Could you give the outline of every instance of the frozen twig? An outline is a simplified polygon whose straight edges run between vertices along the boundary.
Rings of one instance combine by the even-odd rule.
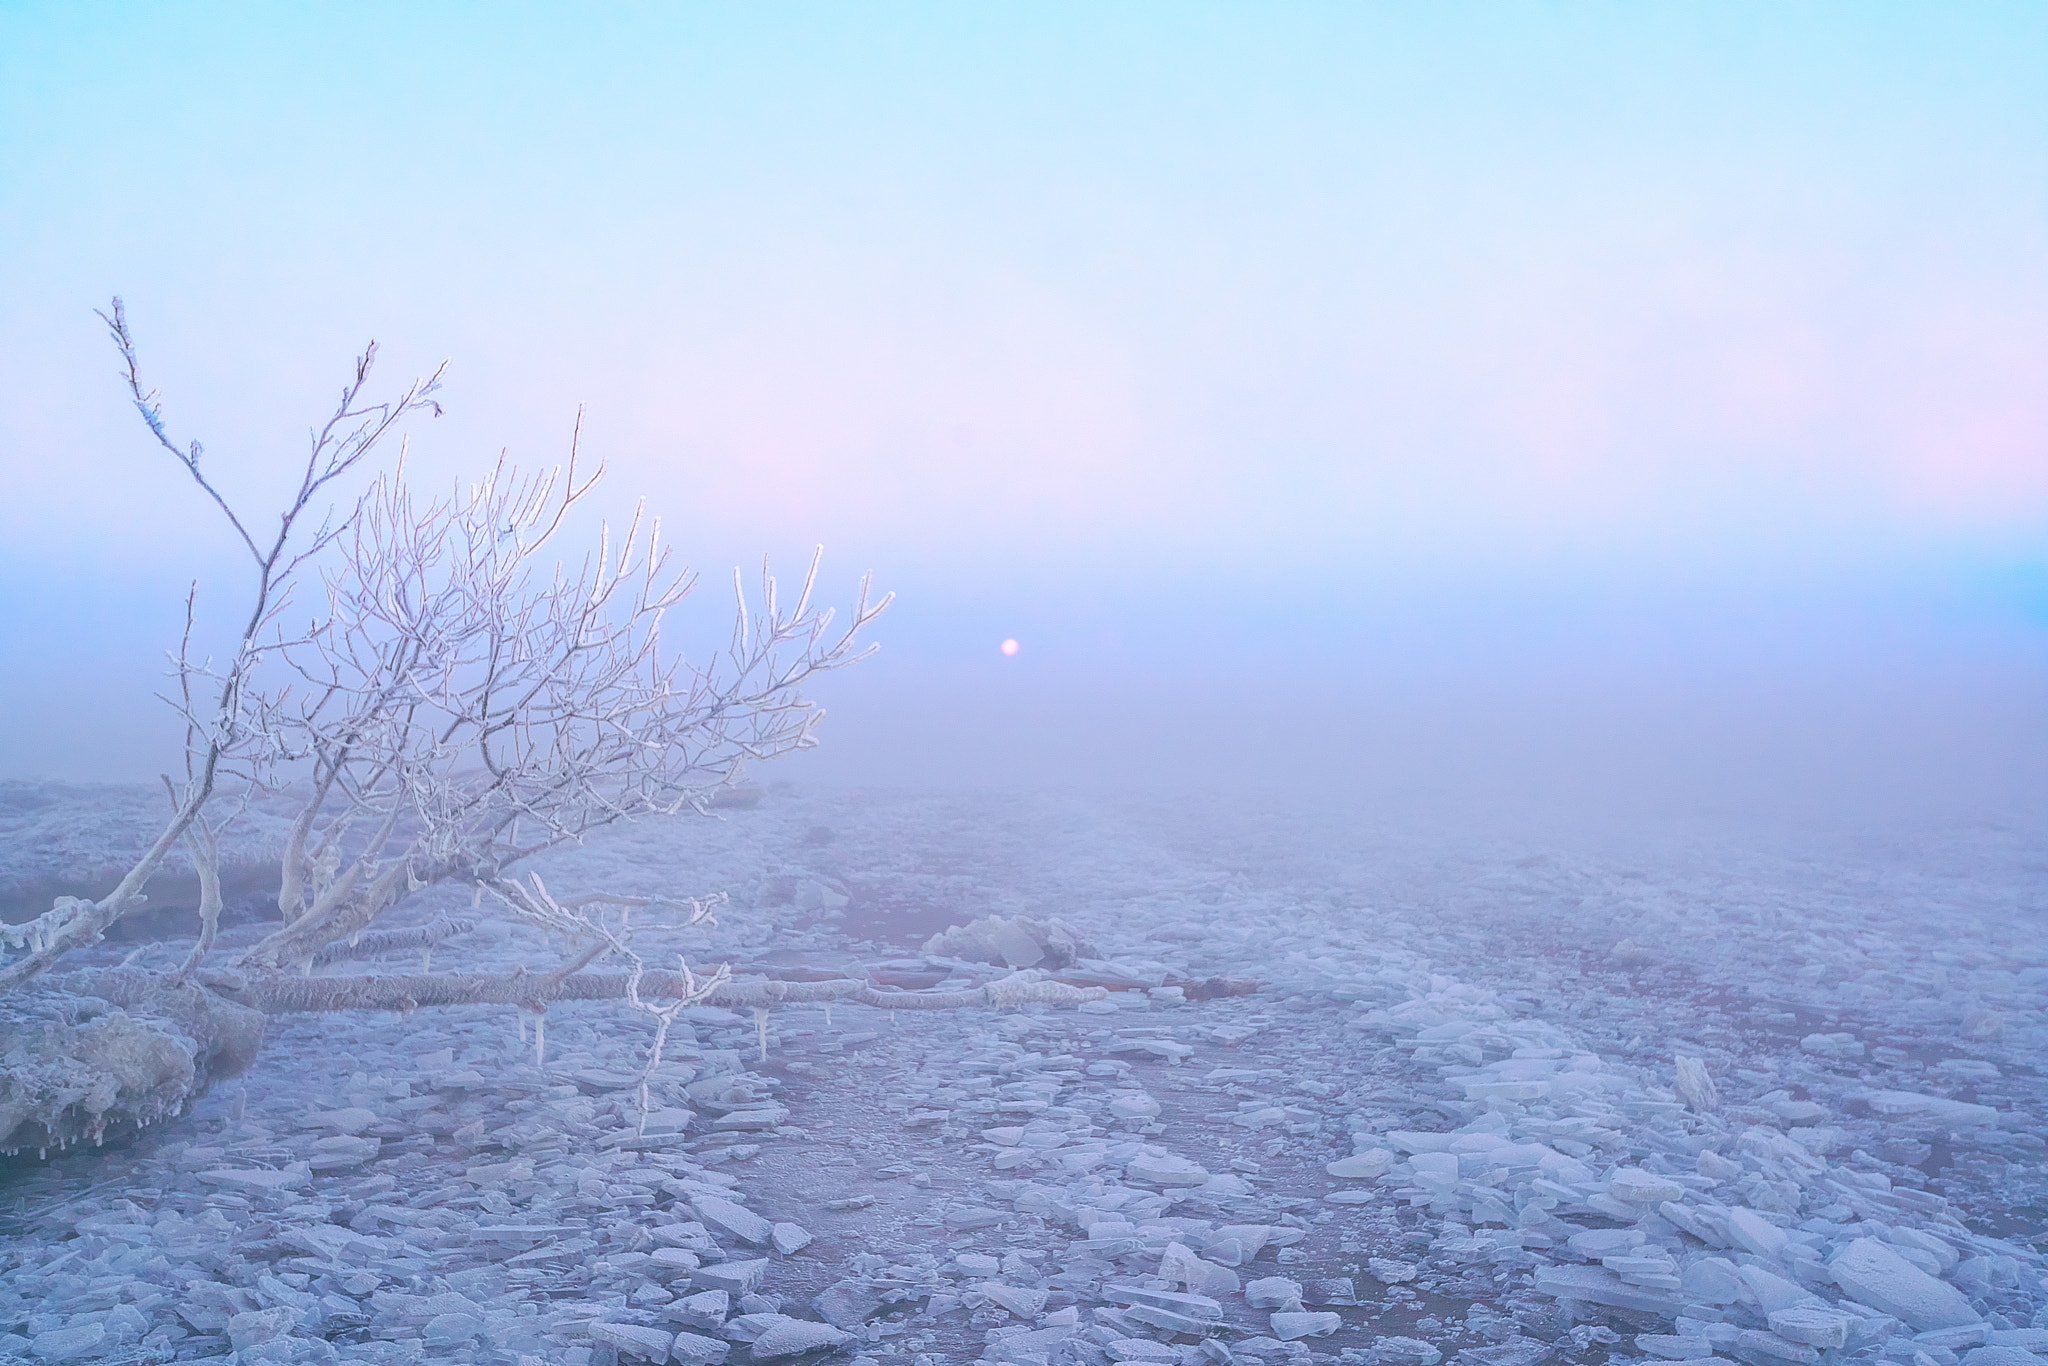
[[[524,474],[502,460],[477,484],[424,498],[404,479],[404,459],[351,494],[345,491],[410,414],[438,414],[439,370],[380,400],[369,394],[377,348],[368,345],[294,468],[295,481],[274,523],[248,515],[216,482],[200,442],[175,439],[157,393],[146,385],[124,305],[117,298],[103,317],[122,363],[122,382],[145,427],[232,529],[255,571],[233,650],[220,665],[194,656],[198,594],[192,591],[167,697],[186,729],[185,777],[163,831],[106,898],[63,901],[31,923],[1,932],[0,993],[23,984],[143,905],[142,888],[181,842],[217,871],[221,819],[200,822],[223,778],[301,797],[279,865],[282,925],[235,960],[245,978],[306,973],[364,950],[433,946],[414,937],[374,939],[376,922],[424,888],[453,881],[486,890],[515,916],[553,918],[582,949],[546,979],[559,981],[618,949],[611,939],[641,904],[627,897],[552,904],[539,884],[516,881],[518,864],[621,819],[711,808],[752,763],[811,745],[821,713],[802,691],[820,675],[867,657],[863,633],[890,603],[863,582],[846,618],[814,606],[819,561],[814,555],[792,601],[764,569],[756,608],[741,593],[726,649],[689,659],[664,634],[667,615],[692,592],[696,576],[675,562],[656,521],[637,508],[619,533],[605,526],[580,561],[555,547],[603,472],[582,459],[580,412],[563,469]]]

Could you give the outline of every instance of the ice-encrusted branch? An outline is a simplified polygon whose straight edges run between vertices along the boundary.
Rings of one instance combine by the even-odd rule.
[[[0,995],[25,985],[144,905],[144,887],[182,844],[200,879],[199,934],[173,970],[142,975],[188,1011],[237,1017],[253,1051],[263,1012],[390,1009],[495,1001],[543,1015],[554,1000],[618,999],[655,1021],[655,1041],[641,1085],[642,1108],[670,1026],[689,1003],[876,998],[881,1005],[1004,1004],[1069,992],[1014,984],[953,1001],[884,999],[864,983],[735,984],[728,968],[650,972],[631,947],[635,930],[705,925],[725,898],[668,900],[598,893],[559,899],[521,864],[615,822],[656,814],[712,813],[752,763],[811,746],[821,713],[804,691],[818,676],[868,657],[866,631],[891,601],[863,581],[846,617],[816,606],[820,558],[813,554],[796,593],[784,596],[764,565],[758,593],[737,593],[725,647],[686,657],[663,628],[696,585],[642,506],[617,530],[603,524],[581,559],[555,550],[604,471],[582,461],[580,411],[563,468],[523,473],[502,458],[477,483],[423,495],[405,478],[405,451],[381,474],[371,460],[410,414],[438,413],[439,370],[384,399],[371,394],[375,343],[360,353],[330,415],[314,428],[274,522],[227,496],[199,442],[175,438],[157,393],[147,386],[123,302],[101,315],[122,361],[122,384],[149,434],[233,532],[254,570],[227,656],[204,658],[195,585],[163,695],[185,730],[184,776],[162,829],[106,897],[62,899],[27,925],[0,927]],[[432,974],[432,949],[474,922],[447,918],[418,929],[382,930],[380,920],[422,891],[448,882],[473,888],[476,906],[563,936],[565,955],[546,970]],[[223,968],[213,955],[222,911],[221,846],[254,794],[289,795],[297,804],[278,866],[280,923]],[[381,953],[420,950],[418,974],[319,976],[314,969]],[[191,1065],[171,1090],[204,1089],[206,1068]]]
[[[407,1010],[446,1005],[493,1004],[539,1009],[557,1002],[589,1000],[627,1000],[633,989],[644,999],[669,1000],[686,998],[702,989],[702,980],[650,969],[634,984],[629,972],[581,972],[556,981],[537,973],[323,976],[318,977],[214,975],[206,980],[220,995],[273,1015],[360,1009]],[[1104,987],[1073,987],[1027,969],[977,988],[953,991],[891,991],[851,979],[810,982],[752,979],[730,980],[698,998],[698,1003],[736,1009],[792,1004],[846,1002],[893,1010],[1013,1008],[1027,1004],[1074,1005],[1107,997]]]
[[[689,662],[664,640],[665,616],[693,590],[695,575],[674,565],[657,524],[638,511],[620,536],[601,528],[595,552],[574,569],[540,558],[597,476],[578,479],[574,444],[566,472],[523,475],[503,463],[479,485],[427,504],[394,478],[377,484],[338,549],[321,622],[281,650],[288,684],[262,695],[263,712],[281,747],[310,767],[309,797],[294,823],[279,894],[286,925],[242,956],[244,970],[288,971],[368,926],[420,887],[453,880],[484,888],[517,915],[551,915],[508,872],[516,864],[622,818],[708,808],[751,762],[810,746],[820,713],[800,690],[818,675],[867,656],[861,633],[889,603],[863,590],[845,626],[811,604],[815,559],[793,607],[783,607],[768,578],[758,613],[744,608],[727,651]]]
[[[201,931],[187,957],[168,979],[171,985],[182,985],[203,962],[213,946],[223,905],[220,874],[221,869],[218,837],[203,816],[194,821],[185,834],[200,883],[201,895],[199,910]]]
[[[466,917],[437,919],[429,925],[408,929],[365,932],[348,941],[329,945],[313,958],[314,967],[326,966],[339,962],[369,960],[387,953],[411,950],[430,951],[448,940],[476,928],[477,920]]]
[[[649,1049],[648,1059],[637,1081],[635,1091],[639,1114],[639,1133],[644,1134],[650,1109],[650,1081],[660,1065],[668,1034],[682,1010],[705,1001],[730,980],[730,966],[721,964],[710,977],[700,978],[691,970],[686,959],[678,955],[678,971],[685,989],[664,1005],[650,1001],[639,991],[644,978],[644,965],[636,958],[627,982],[627,1001],[635,1011],[646,1014],[655,1021],[655,1035]]]
[[[96,904],[88,899],[69,896],[56,897],[51,909],[28,921],[16,923],[0,923],[0,945],[26,951],[32,955],[47,952],[52,946],[60,943],[96,910]]]
[[[274,533],[264,534],[222,494],[202,465],[204,449],[196,440],[182,446],[171,437],[157,393],[146,386],[123,302],[116,297],[101,317],[122,360],[122,380],[144,424],[230,524],[254,562],[255,573],[233,654],[218,670],[191,657],[193,597],[188,596],[186,633],[173,661],[178,696],[170,700],[186,724],[185,782],[164,829],[109,895],[94,902],[71,901],[40,918],[36,945],[0,969],[0,994],[13,990],[49,970],[65,953],[99,940],[114,923],[143,906],[142,888],[199,819],[225,771],[257,771],[279,759],[281,737],[272,731],[270,706],[255,692],[258,675],[288,643],[278,627],[300,565],[327,548],[357,516],[353,511],[337,522],[331,509],[311,532],[305,526],[312,509],[332,495],[336,484],[362,465],[411,412],[440,410],[431,396],[438,388],[440,372],[415,382],[391,401],[371,402],[364,396],[376,355],[374,343],[359,357],[333,414],[315,430],[293,494],[279,514]]]
[[[234,650],[221,665],[194,657],[194,595],[167,697],[187,730],[186,778],[164,830],[108,897],[64,902],[1,942],[0,993],[39,975],[143,904],[142,887],[193,829],[224,777],[302,797],[279,867],[281,926],[241,954],[235,966],[248,976],[301,973],[351,955],[381,918],[424,888],[451,881],[489,890],[503,909],[582,917],[566,931],[587,949],[555,975],[573,974],[614,948],[588,906],[544,907],[512,875],[519,863],[622,819],[713,808],[753,762],[811,746],[821,713],[803,691],[815,678],[871,654],[863,634],[892,600],[863,581],[849,616],[816,607],[817,555],[790,599],[764,567],[758,595],[738,594],[727,648],[686,659],[662,629],[696,584],[641,507],[617,534],[605,525],[582,560],[555,558],[555,545],[604,471],[582,469],[580,411],[564,468],[524,474],[502,459],[479,483],[423,498],[404,477],[404,457],[356,496],[336,498],[410,413],[438,413],[439,369],[385,400],[369,396],[376,346],[365,347],[328,418],[314,429],[275,527],[234,504],[216,483],[199,442],[175,440],[157,393],[147,386],[123,302],[101,315],[122,361],[122,383],[149,432],[232,528],[256,569]],[[285,620],[296,592],[311,610],[303,622]],[[199,839],[214,840],[229,822],[217,819]]]

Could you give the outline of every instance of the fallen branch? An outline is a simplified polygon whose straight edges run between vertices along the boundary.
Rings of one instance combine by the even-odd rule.
[[[447,940],[475,928],[478,921],[472,918],[439,919],[425,927],[387,931],[366,931],[352,940],[330,944],[314,956],[315,967],[330,965],[335,962],[368,960],[389,952],[408,950],[431,950]]]
[[[632,973],[579,973],[557,979],[551,975],[517,971],[505,974],[459,974],[295,977],[282,975],[247,977],[226,973],[204,975],[205,984],[224,998],[272,1015],[345,1010],[404,1010],[464,1004],[512,1005],[539,1012],[560,1001],[628,1000],[632,991]],[[1025,970],[977,988],[945,992],[889,991],[853,979],[807,982],[760,979],[727,982],[699,998],[703,1004],[738,1009],[845,1001],[885,1009],[1012,1008],[1026,1004],[1073,1005],[1106,998],[1105,989],[1073,987]],[[638,994],[647,999],[687,998],[702,986],[676,973],[647,970],[639,975]]]

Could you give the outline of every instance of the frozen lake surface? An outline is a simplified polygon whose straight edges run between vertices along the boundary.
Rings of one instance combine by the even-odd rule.
[[[122,1147],[11,1165],[0,1188],[0,1359],[541,1362],[831,1360],[914,1366],[981,1359],[1025,1366],[1255,1362],[1498,1366],[1719,1358],[1766,1366],[1885,1360],[1908,1366],[2029,1366],[2047,1358],[2048,852],[2039,821],[1978,819],[1834,829],[1647,818],[1595,838],[1566,824],[1363,811],[1332,802],[770,790],[756,809],[620,828],[541,865],[554,889],[733,896],[717,927],[635,941],[651,963],[731,964],[741,976],[863,975],[899,989],[983,983],[1030,965],[1109,994],[1080,1009],[905,1011],[783,1006],[764,1020],[700,1007],[671,1035],[644,1114],[635,1086],[653,1031],[620,1003],[555,1006],[539,1062],[527,1024],[505,1007],[275,1019],[259,1063],[178,1119]],[[130,838],[149,808],[120,789],[15,790],[0,825],[0,875],[43,889]],[[489,922],[436,952],[435,967],[554,963],[538,932]],[[1052,927],[1048,958],[1022,925],[927,941],[986,916]],[[468,896],[436,892],[407,917],[467,909]]]

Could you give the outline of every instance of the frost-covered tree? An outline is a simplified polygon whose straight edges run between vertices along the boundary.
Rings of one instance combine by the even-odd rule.
[[[251,579],[233,647],[218,665],[194,657],[196,589],[174,663],[171,701],[185,730],[183,776],[165,778],[169,813],[161,831],[110,894],[96,900],[64,898],[34,922],[6,928],[0,972],[0,1027],[34,1017],[58,1060],[76,1063],[111,1016],[64,1005],[67,994],[112,1003],[128,1019],[163,1017],[192,1045],[184,1075],[107,1095],[108,1057],[84,1068],[97,1093],[63,1102],[83,1081],[0,1068],[0,1148],[60,1143],[176,1107],[214,1071],[246,1064],[264,1012],[501,1002],[540,1011],[557,999],[622,998],[665,1019],[679,1000],[765,1006],[784,1000],[866,999],[879,1004],[932,1006],[1066,998],[1074,989],[1026,980],[972,993],[884,994],[861,982],[732,982],[722,973],[650,971],[629,947],[630,917],[655,903],[596,890],[559,898],[521,864],[615,821],[708,808],[751,765],[811,745],[820,713],[803,691],[816,677],[867,657],[862,635],[889,603],[866,583],[844,621],[814,604],[816,557],[796,594],[783,594],[765,570],[752,598],[736,571],[731,633],[721,649],[691,658],[662,632],[667,615],[697,586],[643,512],[570,558],[559,547],[602,472],[582,476],[574,440],[564,470],[525,475],[501,461],[481,482],[440,497],[422,497],[405,479],[403,455],[379,473],[374,460],[411,415],[437,413],[438,372],[385,399],[371,397],[374,344],[359,358],[332,414],[312,432],[289,499],[271,522],[251,517],[214,483],[199,442],[179,443],[144,378],[121,302],[104,314],[137,413],[245,550]],[[564,960],[508,973],[322,974],[333,962],[433,940],[446,929],[378,930],[378,922],[424,889],[452,882],[473,889],[477,906],[557,932],[570,947]],[[287,795],[297,808],[278,867],[278,925],[259,941],[223,962],[213,953],[221,905],[221,836],[253,794]],[[200,934],[175,970],[51,973],[60,961],[144,906],[146,885],[181,845],[200,877]],[[108,1046],[167,1056],[162,1039],[128,1032]],[[678,901],[681,924],[697,923],[710,907]]]

